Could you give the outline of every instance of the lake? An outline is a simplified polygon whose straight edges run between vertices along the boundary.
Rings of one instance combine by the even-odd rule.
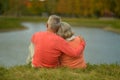
[[[83,28],[77,27],[72,27],[72,28],[76,35],[80,35],[83,36],[86,42],[86,46],[84,54],[85,59],[87,63],[94,64],[105,64],[103,63],[110,64],[116,63],[120,64],[120,34],[118,34],[111,32],[96,28],[87,28],[81,27]],[[8,32],[0,33],[0,65],[3,66],[10,67],[16,65],[24,65],[26,63],[26,59],[28,54],[29,53],[28,48],[32,34],[38,31],[41,31],[46,30],[45,24],[43,23],[29,23],[25,22],[27,23],[23,23],[21,24],[29,28],[26,30],[18,31]]]

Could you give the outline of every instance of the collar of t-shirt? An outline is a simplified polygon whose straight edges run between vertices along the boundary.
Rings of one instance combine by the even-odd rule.
[[[65,39],[68,41],[70,41],[76,38],[75,37],[74,34],[72,37],[68,38]]]

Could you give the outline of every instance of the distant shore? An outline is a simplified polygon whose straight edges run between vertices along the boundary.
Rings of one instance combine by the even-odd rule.
[[[27,30],[29,28],[21,26],[21,28],[15,29],[6,29],[0,30],[0,33],[11,32],[18,31]]]
[[[15,29],[7,29],[9,30],[5,29],[1,30],[0,28],[0,33],[8,32],[12,32],[17,31],[27,30],[29,28],[21,26],[21,28]],[[103,29],[102,27],[101,29],[112,32],[119,34],[120,34],[120,29],[116,29],[111,27],[104,27]],[[90,27],[93,28],[99,28],[101,27]],[[84,27],[87,28],[91,28],[89,27]]]
[[[104,30],[114,32],[120,34],[120,29],[115,29],[110,27],[107,27],[103,28]]]
[[[71,24],[73,26],[82,27],[80,26],[84,27],[83,26],[87,28],[100,28],[107,31],[110,31],[120,34],[120,20],[118,19],[99,18],[100,19],[88,18],[62,18],[62,20],[67,22]],[[16,31],[23,30],[28,29],[20,24],[23,22],[28,22],[35,23],[46,22],[47,20],[47,18],[39,17],[0,17],[0,33],[3,32],[7,32]]]

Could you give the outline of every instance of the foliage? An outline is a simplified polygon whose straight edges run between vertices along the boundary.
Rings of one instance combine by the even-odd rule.
[[[24,15],[43,15],[43,13],[48,14],[48,15],[51,14],[58,14],[66,16],[79,17],[99,17],[103,16],[108,17],[114,17],[112,16],[120,17],[120,0],[47,0],[43,1],[37,0],[0,0],[0,14],[5,15],[19,16]]]

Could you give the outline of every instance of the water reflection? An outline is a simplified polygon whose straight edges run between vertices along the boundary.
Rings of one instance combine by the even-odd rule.
[[[85,57],[86,61],[92,64],[111,63],[120,63],[120,41],[120,35],[116,34],[112,32],[108,32],[100,29],[92,28],[84,28],[74,27],[73,29],[76,34],[77,35],[81,35],[85,38],[86,42]],[[21,24],[29,28],[28,30],[19,31],[13,32],[0,33],[0,65],[9,66],[11,66],[25,64],[25,61],[28,54],[28,47],[31,37],[34,32],[46,30],[45,24],[43,23],[36,23],[38,24],[32,23],[25,23]]]

